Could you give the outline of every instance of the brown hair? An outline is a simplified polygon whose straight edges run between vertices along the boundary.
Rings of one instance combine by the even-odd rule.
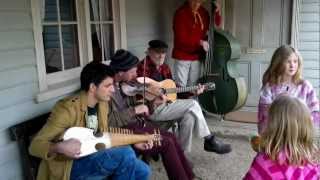
[[[313,125],[311,119],[311,115],[307,107],[297,98],[282,95],[275,100],[271,105],[269,112],[269,119],[265,130],[261,136],[261,147],[264,152],[273,160],[279,160],[278,157],[279,153],[284,152],[289,164],[294,165],[303,165],[308,162],[312,163],[314,160],[315,152],[317,151],[314,142],[314,132]]]
[[[270,65],[269,66],[263,76],[263,78],[262,83],[264,87],[268,82],[272,85],[276,85],[281,83],[283,79],[282,80],[282,76],[285,70],[285,64],[286,60],[290,57],[290,55],[294,54],[297,56],[298,60],[298,69],[296,73],[293,77],[293,83],[297,85],[298,84],[302,82],[302,76],[301,78],[302,68],[302,64],[303,60],[299,52],[294,48],[288,45],[283,45],[276,49],[271,59]]]

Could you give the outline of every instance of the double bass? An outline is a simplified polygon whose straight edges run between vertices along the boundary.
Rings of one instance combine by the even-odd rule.
[[[228,113],[236,110],[242,107],[245,103],[248,95],[246,82],[243,76],[242,78],[237,71],[235,61],[239,59],[241,54],[241,50],[239,41],[231,34],[225,31],[216,29],[214,27],[213,17],[214,13],[210,13],[210,24],[208,40],[210,47],[205,57],[204,68],[202,76],[199,80],[200,83],[209,82],[214,82],[216,87],[214,91],[209,91],[204,93],[199,96],[199,101],[201,105],[204,110],[210,113],[219,114],[223,116]],[[215,7],[214,0],[211,0],[211,12],[215,12]]]

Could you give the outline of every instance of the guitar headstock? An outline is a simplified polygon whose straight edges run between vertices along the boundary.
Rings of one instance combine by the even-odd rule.
[[[161,139],[160,130],[158,129],[154,129],[154,133],[151,135],[153,135],[153,139],[152,140],[155,146],[161,146]]]
[[[215,83],[213,82],[209,82],[204,84],[206,90],[210,91],[211,90],[215,90]]]

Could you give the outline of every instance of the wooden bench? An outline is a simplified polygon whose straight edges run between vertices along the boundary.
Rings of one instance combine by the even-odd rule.
[[[50,113],[47,113],[24,122],[16,125],[10,128],[9,128],[11,136],[12,141],[17,141],[20,152],[23,171],[24,176],[26,180],[36,180],[36,178],[38,167],[40,163],[40,159],[30,155],[28,151],[29,146],[31,141],[33,137],[42,127],[45,123]]]

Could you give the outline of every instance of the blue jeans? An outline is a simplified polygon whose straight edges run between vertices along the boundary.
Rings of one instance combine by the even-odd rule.
[[[99,180],[109,178],[107,179],[120,180],[145,180],[149,179],[151,172],[150,167],[137,158],[133,149],[129,146],[124,146],[122,147],[112,148],[104,150],[98,152],[82,158],[73,161],[73,164],[70,177],[71,180]]]

